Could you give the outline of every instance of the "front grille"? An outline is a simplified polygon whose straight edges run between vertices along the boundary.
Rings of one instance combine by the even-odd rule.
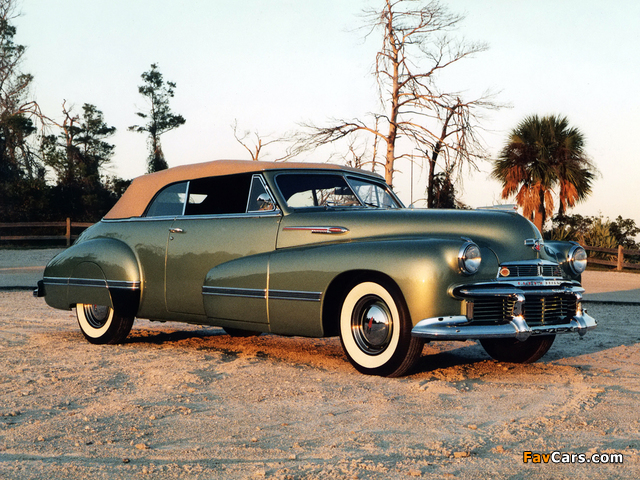
[[[526,264],[520,265],[506,265],[502,266],[499,276],[502,277],[536,277],[540,276],[547,277],[562,277],[562,271],[559,265],[539,264]],[[508,269],[509,275],[505,275],[501,272],[505,269]]]
[[[561,269],[559,265],[541,265],[541,275],[545,277],[562,277],[562,273]]]
[[[525,295],[523,313],[525,320],[530,326],[559,324],[568,322],[576,313],[577,301],[575,295],[567,294],[548,295],[550,296]],[[515,296],[497,296],[495,297],[478,297],[473,300],[473,323],[478,324],[499,324],[511,321],[515,303]]]
[[[493,323],[504,323],[511,320],[515,303],[515,297],[481,297],[474,299],[473,305],[473,316],[474,322]]]
[[[538,270],[539,265],[519,265],[521,266],[509,267],[509,269],[511,272],[510,276],[523,277],[531,277],[539,275]]]
[[[566,323],[575,314],[577,305],[575,295],[554,295],[552,296],[527,296],[524,305],[524,315],[525,319],[530,326],[536,325]]]

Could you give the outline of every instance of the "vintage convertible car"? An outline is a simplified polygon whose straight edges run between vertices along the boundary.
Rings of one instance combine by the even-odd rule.
[[[586,267],[586,251],[576,243],[544,241],[533,224],[513,211],[472,210],[468,211],[406,209],[380,176],[360,170],[325,164],[217,161],[169,169],[137,178],[105,218],[85,231],[75,243],[49,263],[35,293],[53,307],[68,310],[75,307],[80,328],[90,343],[122,343],[129,333],[135,317],[159,321],[178,321],[223,327],[229,335],[254,335],[263,332],[311,337],[340,336],[344,352],[356,369],[363,373],[393,376],[405,374],[420,356],[424,341],[477,339],[492,358],[509,362],[534,362],[547,352],[557,333],[574,332],[582,335],[597,324],[581,307],[580,275]]]

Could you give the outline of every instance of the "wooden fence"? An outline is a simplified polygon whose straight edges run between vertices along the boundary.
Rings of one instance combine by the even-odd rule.
[[[589,256],[589,263],[594,264],[610,266],[615,266],[617,271],[621,271],[626,268],[631,269],[640,269],[640,263],[631,263],[625,262],[625,256],[640,256],[640,250],[636,250],[624,249],[621,245],[616,248],[606,248],[585,246],[584,248],[589,252],[597,252],[609,254],[617,257],[616,260],[606,260]]]
[[[66,240],[66,245],[70,246],[72,240],[79,236],[72,234],[72,229],[83,228],[83,229],[92,225],[92,223],[84,222],[72,222],[69,217],[63,222],[28,222],[6,223],[0,223],[0,229],[23,229],[31,231],[35,229],[49,229],[56,228],[58,229],[65,228],[65,235],[14,235],[4,236],[0,235],[0,241],[31,241],[36,240],[41,241],[62,240]]]

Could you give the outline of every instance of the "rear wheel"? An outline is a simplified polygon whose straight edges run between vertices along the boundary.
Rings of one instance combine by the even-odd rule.
[[[555,339],[555,335],[546,335],[542,336],[533,336],[524,341],[520,341],[512,338],[500,339],[485,339],[479,340],[485,350],[493,359],[504,362],[511,363],[533,363],[542,357],[551,347]]]
[[[90,343],[97,344],[115,344],[122,343],[128,335],[132,327],[134,320],[133,316],[121,316],[110,307],[102,305],[84,304],[76,304],[76,312],[78,323],[83,334]]]
[[[343,348],[350,362],[361,373],[394,377],[403,375],[412,367],[421,354],[424,340],[410,336],[412,327],[405,301],[396,287],[388,283],[365,281],[353,285],[344,298],[340,314],[340,337]]]

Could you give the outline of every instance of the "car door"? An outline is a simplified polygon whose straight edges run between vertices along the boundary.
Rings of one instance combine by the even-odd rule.
[[[261,175],[241,174],[200,179],[189,181],[188,197],[184,214],[177,217],[170,228],[165,269],[165,292],[167,311],[183,314],[205,315],[203,300],[203,283],[209,271],[219,265],[233,260],[274,250],[281,215],[274,205],[257,199],[265,190]],[[251,315],[251,319],[239,318],[231,319],[267,323],[266,298],[258,299],[257,309],[245,310],[244,316]],[[253,279],[266,290],[268,262],[259,259],[259,280]]]

